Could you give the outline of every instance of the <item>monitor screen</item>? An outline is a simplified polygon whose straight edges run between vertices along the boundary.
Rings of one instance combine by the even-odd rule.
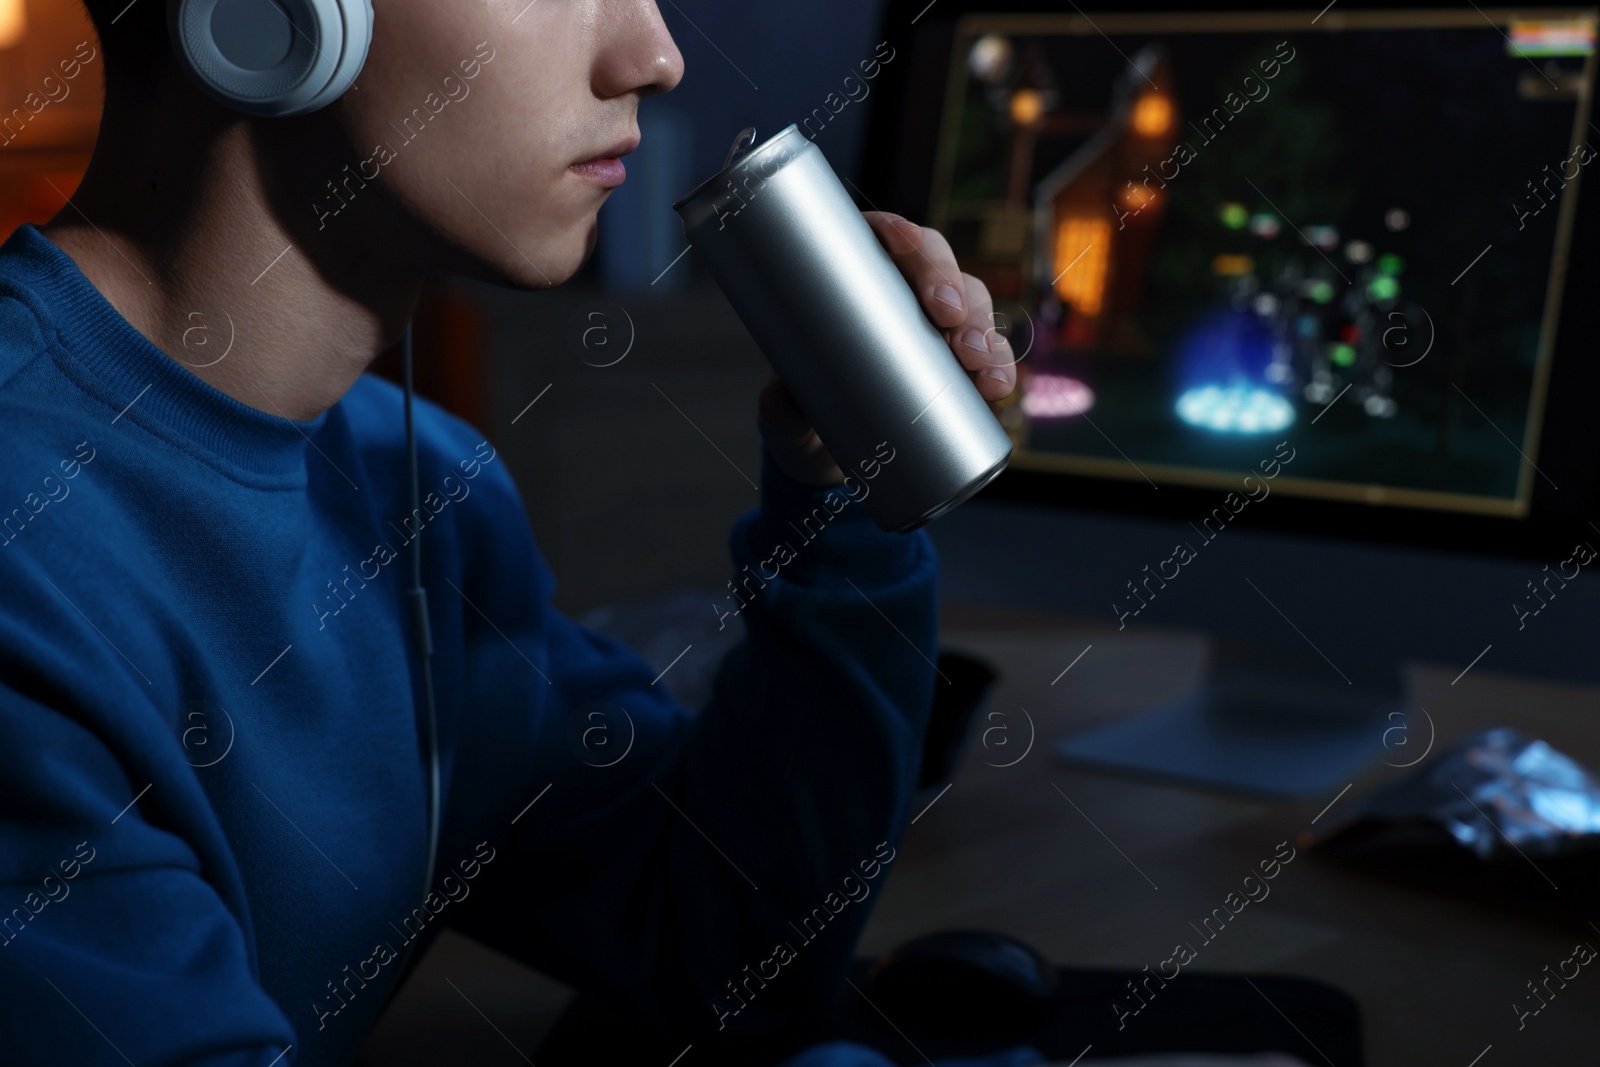
[[[1540,471],[1538,446],[1578,187],[1600,150],[1588,106],[1594,78],[1594,12],[1536,14],[1472,8],[1461,10],[1171,14],[965,15],[954,33],[936,152],[929,223],[945,232],[964,268],[985,280],[995,298],[995,320],[1020,358],[1020,387],[1003,412],[1017,467],[1160,484],[1239,488],[1241,471],[1298,496],[1510,517],[1526,516]]]

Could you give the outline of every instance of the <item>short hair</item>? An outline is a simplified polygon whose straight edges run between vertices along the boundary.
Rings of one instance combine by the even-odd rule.
[[[98,37],[105,60],[107,98],[133,96],[148,98],[177,68],[173,62],[166,24],[166,0],[84,0],[85,7]]]

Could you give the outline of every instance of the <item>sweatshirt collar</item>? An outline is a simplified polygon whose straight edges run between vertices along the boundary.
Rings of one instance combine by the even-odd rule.
[[[205,382],[142,335],[99,292],[68,255],[27,222],[18,227],[0,249],[0,288],[29,304],[54,347],[59,363],[81,388],[111,408],[117,421],[131,422],[230,475],[252,484],[305,484],[306,446],[330,415],[327,410],[310,420],[294,420],[259,411],[238,401]],[[204,324],[213,334],[232,333],[226,322]]]

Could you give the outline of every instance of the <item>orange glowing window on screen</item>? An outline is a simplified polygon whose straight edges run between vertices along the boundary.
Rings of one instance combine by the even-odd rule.
[[[1156,190],[1149,188],[1147,183],[1136,187],[1130,180],[1118,194],[1118,199],[1125,208],[1135,213],[1141,212],[1147,207],[1153,207],[1158,203],[1160,194]]]
[[[1132,116],[1132,127],[1139,136],[1156,137],[1166,133],[1171,127],[1173,116],[1172,102],[1165,94],[1158,92],[1149,92],[1140,97],[1135,105]]]
[[[1081,315],[1097,315],[1101,310],[1106,280],[1111,229],[1110,220],[1103,216],[1068,216],[1057,226],[1054,258],[1057,277],[1054,283],[1055,291],[1062,300],[1071,304]]]
[[[1029,89],[1017,90],[1010,100],[1010,116],[1016,124],[1024,126],[1032,125],[1038,121],[1043,111],[1043,98],[1039,92]]]

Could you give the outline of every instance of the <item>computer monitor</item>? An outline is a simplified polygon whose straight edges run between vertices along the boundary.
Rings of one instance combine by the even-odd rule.
[[[889,5],[886,33],[907,57],[881,99],[867,156],[866,195],[923,217],[947,234],[959,260],[995,294],[997,322],[1021,357],[1018,393],[1002,414],[1017,450],[994,494],[1183,518],[1193,536],[1116,591],[1118,610],[1134,615],[1228,526],[1253,526],[1557,559],[1591,528],[1600,440],[1591,410],[1600,385],[1594,357],[1595,197],[1577,195],[1600,143],[1588,109],[1595,78],[1595,9],[1380,8],[1340,2],[1319,10],[1015,8],[924,2]],[[1287,699],[1282,672],[1272,684],[1218,684],[1262,712]],[[1385,698],[1355,701],[1347,720],[1388,713]],[[1173,722],[1113,741],[1147,749]]]

